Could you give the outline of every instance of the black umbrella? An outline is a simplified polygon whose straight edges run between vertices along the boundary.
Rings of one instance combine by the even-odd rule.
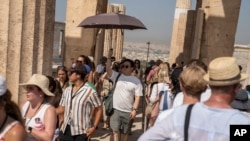
[[[134,17],[122,14],[112,13],[103,13],[105,14],[101,14],[93,16],[88,17],[81,22],[78,26],[80,27],[91,28],[95,28],[112,29],[131,29],[129,30],[138,29],[146,29],[146,28],[142,22],[136,18]]]

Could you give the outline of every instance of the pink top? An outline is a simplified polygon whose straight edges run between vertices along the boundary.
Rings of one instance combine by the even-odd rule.
[[[155,73],[157,73],[160,68],[158,67],[160,66],[154,66],[156,67],[152,68],[147,76],[146,81],[149,82],[150,82],[153,77]]]

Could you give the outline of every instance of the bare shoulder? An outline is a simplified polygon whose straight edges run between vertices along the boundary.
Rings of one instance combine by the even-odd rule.
[[[18,123],[14,125],[6,135],[6,140],[17,141],[26,141],[27,139],[27,135],[25,131],[25,128],[19,123]]]
[[[56,111],[54,106],[49,106],[46,110],[46,114],[49,113],[54,113]]]

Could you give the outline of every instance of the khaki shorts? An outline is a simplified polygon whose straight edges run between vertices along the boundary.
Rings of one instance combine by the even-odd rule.
[[[131,126],[130,122],[131,122],[130,116],[130,112],[124,112],[114,109],[114,113],[113,114],[110,118],[110,125],[111,129],[115,132],[120,131],[122,132],[120,133],[127,134],[130,128],[132,128],[129,126]]]

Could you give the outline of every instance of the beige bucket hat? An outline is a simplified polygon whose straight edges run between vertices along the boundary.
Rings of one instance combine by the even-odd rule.
[[[238,83],[243,80],[250,76],[247,75],[247,74],[240,73],[240,71],[238,65],[236,61],[236,58],[232,57],[220,57],[211,61],[208,68],[208,73],[205,75],[204,76],[205,81],[207,81],[209,85],[216,86],[225,86],[234,84]]]
[[[50,96],[54,96],[54,94],[50,92],[48,88],[49,88],[49,80],[46,76],[39,74],[33,74],[31,78],[29,79],[27,83],[22,83],[18,85],[24,86],[31,85],[35,85],[39,87],[45,94],[45,95]]]

